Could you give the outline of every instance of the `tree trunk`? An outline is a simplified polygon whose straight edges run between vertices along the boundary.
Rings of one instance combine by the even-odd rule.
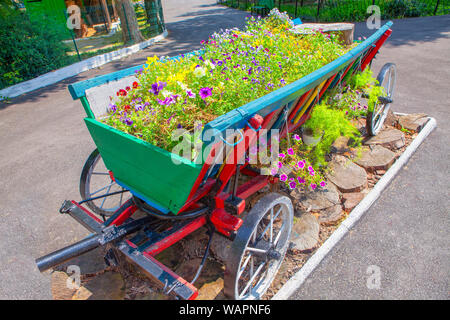
[[[137,43],[141,42],[145,40],[141,33],[139,29],[138,23],[134,9],[134,7],[131,0],[116,0],[117,7],[116,7],[120,17],[121,27],[123,35],[124,43]]]
[[[163,32],[165,28],[162,8],[161,1],[159,0],[144,0],[146,14],[147,16],[147,22],[150,26],[151,34],[153,36],[155,36]]]

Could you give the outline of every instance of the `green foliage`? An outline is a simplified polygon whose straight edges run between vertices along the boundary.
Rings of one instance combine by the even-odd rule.
[[[373,73],[371,69],[370,68],[366,68],[363,72],[359,72],[350,79],[349,83],[353,89],[359,90],[363,90],[370,86],[370,85],[378,83],[377,82],[377,80],[373,77]]]
[[[25,13],[10,8],[2,5],[0,12],[0,89],[38,76],[66,65],[70,58],[65,54],[69,49],[62,43],[59,34],[47,27],[52,22],[44,17],[39,21],[31,21]]]
[[[383,19],[388,19],[410,17],[418,17],[425,14],[431,14],[428,9],[426,4],[422,2],[411,0],[392,0],[385,3],[383,12]]]
[[[312,154],[314,162],[320,165],[326,165],[325,156],[330,150],[331,146],[335,140],[341,136],[344,136],[354,140],[357,145],[360,141],[360,134],[359,132],[346,117],[345,113],[338,109],[332,107],[325,102],[323,102],[314,107],[310,119],[305,123],[304,127],[312,130],[315,137],[323,136],[320,141],[315,147],[314,145]]]

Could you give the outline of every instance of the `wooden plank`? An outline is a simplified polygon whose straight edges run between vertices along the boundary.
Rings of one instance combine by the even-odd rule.
[[[341,39],[345,44],[350,45],[353,43],[354,33],[354,23],[331,23],[327,24],[313,23],[305,23],[295,26],[295,27],[293,32],[297,34],[306,34],[319,31],[319,30],[325,33],[329,33],[334,32],[338,33]]]

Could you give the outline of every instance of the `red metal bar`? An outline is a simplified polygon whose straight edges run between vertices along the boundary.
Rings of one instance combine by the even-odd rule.
[[[261,175],[256,177],[255,177],[238,187],[236,194],[237,197],[242,199],[246,199],[247,198],[264,187],[269,183],[268,178],[268,176]]]
[[[126,220],[138,209],[137,206],[133,205],[132,205],[128,207],[115,219],[108,225],[114,225],[118,226],[120,225]]]
[[[196,230],[206,224],[206,216],[200,216],[177,231],[163,239],[153,244],[144,250],[143,252],[148,255],[153,256],[161,252],[175,243],[182,239]]]
[[[90,217],[100,224],[103,224],[103,221],[96,216],[88,210],[83,207],[84,206],[79,205],[76,201],[73,200],[70,202],[82,210]]]
[[[372,49],[372,50],[361,65],[361,71],[365,71],[364,70],[366,67],[374,57],[379,50],[380,48],[391,34],[392,32],[391,28],[390,30],[389,28],[378,40],[375,45],[374,49]]]

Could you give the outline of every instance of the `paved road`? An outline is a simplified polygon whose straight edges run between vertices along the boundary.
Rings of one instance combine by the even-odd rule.
[[[84,112],[79,101],[73,102],[67,89],[67,85],[74,82],[128,67],[144,63],[147,56],[175,55],[199,48],[201,40],[207,39],[210,34],[223,28],[239,27],[243,26],[246,13],[216,5],[214,0],[166,0],[163,5],[169,36],[166,41],[125,59],[107,64],[101,68],[83,73],[78,76],[12,100],[12,104],[0,104],[0,144],[2,153],[0,160],[0,299],[50,299],[50,276],[39,274],[33,259],[83,238],[87,233],[85,229],[69,218],[57,214],[63,199],[79,199],[78,188],[79,177],[85,160],[95,146],[83,122]]]
[[[80,225],[56,213],[63,199],[78,199],[78,179],[84,162],[94,145],[83,122],[84,113],[79,102],[72,102],[67,90],[69,83],[143,63],[148,55],[173,55],[198,48],[200,40],[207,38],[210,33],[226,27],[242,26],[246,13],[217,6],[213,0],[193,0],[187,1],[165,0],[164,4],[169,37],[166,41],[130,57],[84,73],[78,76],[12,100],[12,104],[0,105],[0,144],[2,152],[0,165],[0,299],[50,299],[50,275],[40,274],[34,264],[36,257],[80,239],[88,234]],[[364,220],[343,243],[358,233],[361,241],[354,241],[351,255],[335,250],[329,258],[354,255],[357,262],[367,260],[364,256],[371,252],[380,259],[375,261],[384,271],[385,265],[380,262],[385,254],[400,266],[406,260],[411,264],[414,257],[424,255],[437,255],[431,264],[437,278],[448,279],[448,252],[444,242],[448,242],[448,217],[442,208],[448,208],[448,147],[445,139],[448,135],[448,127],[442,124],[410,162],[408,171],[403,172],[376,206],[383,205],[365,217],[378,217],[377,212],[390,212],[392,220],[380,219],[366,229],[357,230]],[[394,29],[395,33],[403,23],[410,23],[429,28],[428,39],[423,35],[413,39],[405,32],[396,38],[379,57],[379,62],[390,59],[398,63],[400,68],[399,89],[400,102],[394,107],[400,111],[421,111],[425,109],[441,123],[446,124],[449,94],[444,88],[448,81],[449,51],[448,36],[449,26],[448,17],[434,19],[418,19],[400,23]],[[332,286],[321,281],[335,274],[332,269],[325,277],[314,274],[311,278],[321,295],[314,295],[313,289],[300,292],[299,298],[327,298],[340,297],[327,294]],[[441,281],[439,286],[432,286],[427,282],[418,282],[417,286],[405,286],[416,292],[421,292],[427,288],[442,295],[443,290],[448,290],[448,284]],[[380,249],[376,245],[376,234],[387,240],[393,231],[402,231]],[[335,292],[350,292],[359,284],[348,281],[346,287]],[[348,267],[354,262],[339,260],[344,270],[357,267]],[[428,269],[417,269],[421,277],[431,276]],[[406,218],[401,218],[400,212],[415,212]],[[394,281],[392,292],[403,291]],[[391,189],[402,190],[400,195],[393,193]],[[416,242],[399,241],[406,237]],[[365,247],[374,242],[370,251]],[[98,263],[95,256],[91,264]],[[417,250],[409,249],[412,243]],[[393,196],[392,204],[386,203]],[[317,271],[326,266],[326,261]],[[338,271],[344,277],[345,271]],[[354,297],[363,298],[363,294]]]
[[[379,70],[385,62],[397,63],[398,71],[397,90],[393,110],[400,112],[425,112],[437,119],[438,127],[425,141],[375,204],[322,262],[291,299],[449,299],[450,289],[450,193],[449,165],[450,151],[449,143],[450,101],[450,16],[441,16],[394,21],[392,36],[383,48],[374,65],[374,70]],[[367,280],[373,271],[367,270],[372,264],[380,268],[380,289],[367,289]],[[363,24],[358,24],[355,35],[366,35],[371,34]]]

